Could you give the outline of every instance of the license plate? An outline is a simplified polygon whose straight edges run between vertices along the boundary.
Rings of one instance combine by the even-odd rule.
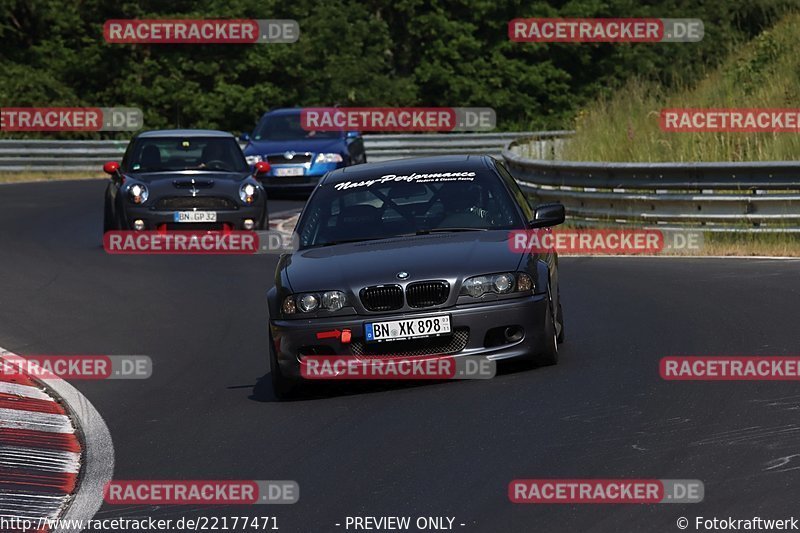
[[[217,213],[212,211],[182,211],[174,213],[174,222],[179,223],[192,223],[215,222],[217,221]]]
[[[451,322],[449,314],[430,317],[370,323],[365,323],[365,337],[367,342],[380,342],[442,335],[451,333]]]
[[[304,175],[304,167],[288,167],[286,168],[274,168],[274,175],[279,177],[300,176]]]

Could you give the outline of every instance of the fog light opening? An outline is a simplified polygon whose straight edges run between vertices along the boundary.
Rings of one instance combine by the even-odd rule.
[[[510,343],[517,342],[522,339],[523,335],[523,331],[521,327],[517,326],[511,326],[505,328],[504,333],[505,340]]]
[[[255,226],[255,223],[253,219],[245,219],[243,223],[243,226],[245,230],[253,230]]]
[[[144,221],[140,219],[136,219],[133,224],[134,229],[137,231],[141,231],[145,229],[145,226]]]

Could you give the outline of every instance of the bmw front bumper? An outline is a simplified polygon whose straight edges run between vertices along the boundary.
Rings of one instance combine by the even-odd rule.
[[[450,314],[453,336],[467,334],[464,346],[456,343],[450,345],[459,350],[450,354],[454,357],[467,356],[484,356],[492,360],[530,358],[545,346],[545,323],[548,310],[548,302],[546,293],[485,303],[433,309],[420,312],[350,316],[323,318],[283,320],[270,320],[270,326],[275,345],[277,360],[283,374],[288,377],[296,378],[300,376],[301,355],[350,355],[356,357],[370,354],[376,345],[364,342],[364,324],[370,322],[407,319],[416,319],[445,314]],[[353,339],[347,343],[335,338],[317,339],[317,333],[334,330],[350,330]],[[409,346],[410,341],[389,341],[381,344],[380,348],[383,354],[394,345],[398,346],[397,356],[401,356]],[[508,328],[521,334],[521,338],[510,341],[504,337]],[[438,351],[427,355],[444,352]]]

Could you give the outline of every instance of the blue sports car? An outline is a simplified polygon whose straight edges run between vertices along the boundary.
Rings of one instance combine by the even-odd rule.
[[[363,138],[358,132],[348,131],[308,131],[301,126],[301,108],[275,109],[264,114],[251,135],[242,135],[241,140],[247,143],[243,149],[248,163],[253,167],[258,162],[268,162],[271,170],[259,176],[264,187],[269,190],[277,190],[310,192],[317,184],[322,176],[332,170],[366,162],[366,157]]]

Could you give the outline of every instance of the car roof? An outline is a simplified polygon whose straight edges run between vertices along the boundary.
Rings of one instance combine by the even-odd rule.
[[[192,137],[207,137],[230,138],[234,137],[231,133],[217,130],[189,129],[167,129],[163,130],[153,130],[140,133],[135,137],[140,138],[169,137],[179,138]]]
[[[493,158],[483,155],[448,155],[392,160],[374,163],[369,163],[350,166],[330,172],[325,178],[324,183],[336,183],[347,180],[362,179],[389,173],[395,174],[426,173],[460,172],[465,171],[480,171],[492,167]]]
[[[294,108],[280,108],[272,109],[266,112],[265,115],[285,115],[300,114],[304,108],[296,107]]]

